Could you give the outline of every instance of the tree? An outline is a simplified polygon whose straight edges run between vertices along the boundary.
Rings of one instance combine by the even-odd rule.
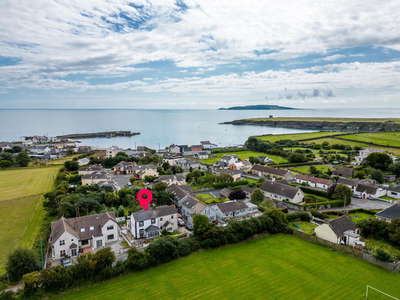
[[[251,202],[254,204],[258,204],[263,202],[264,200],[264,194],[260,189],[256,189],[252,192],[251,197]]]
[[[364,179],[365,177],[365,173],[361,170],[359,171],[357,171],[354,176],[356,178],[360,179]]]
[[[169,163],[168,162],[164,162],[162,165],[162,168],[165,170],[172,168],[171,167]]]
[[[257,157],[250,156],[249,159],[250,163],[253,164],[258,164],[260,163],[260,159]]]
[[[32,250],[25,248],[17,248],[10,253],[7,260],[6,265],[6,270],[11,281],[15,282],[21,280],[24,274],[33,272],[39,269],[39,263],[37,258],[35,254]]]
[[[155,191],[162,191],[166,190],[167,187],[168,189],[168,185],[166,183],[162,182],[156,182],[158,183],[154,183],[152,186],[152,190]]]
[[[390,242],[394,244],[395,245],[400,246],[400,218],[397,218],[393,220],[392,221],[388,226],[388,233]]]
[[[392,259],[389,253],[386,252],[382,249],[378,249],[376,252],[376,254],[374,256],[376,259],[384,262],[391,262],[392,260]]]
[[[365,164],[372,167],[373,168],[383,170],[387,170],[390,164],[394,163],[392,159],[388,154],[384,153],[376,152],[374,153],[369,154],[365,160]]]
[[[64,168],[69,171],[77,171],[79,168],[79,163],[76,161],[68,161],[64,162]]]
[[[105,199],[107,205],[110,206],[118,205],[119,203],[119,198],[118,194],[113,193],[111,192],[112,193],[107,193]]]
[[[153,176],[145,175],[144,177],[144,181],[147,182],[153,182],[154,181],[154,177]]]
[[[348,201],[351,200],[352,196],[352,190],[347,186],[343,184],[338,184],[340,185],[337,185],[335,190],[332,196],[333,199],[340,200],[344,200]]]
[[[169,237],[163,237],[156,240],[149,244],[145,251],[148,255],[149,260],[151,265],[156,265],[168,262],[173,260],[178,257],[178,251],[173,238]]]
[[[193,217],[193,227],[194,225],[193,231],[194,235],[200,238],[205,234],[210,227],[209,221],[207,216],[199,214],[198,214]]]
[[[383,171],[377,170],[379,169],[375,169],[371,171],[371,176],[370,174],[371,179],[373,179],[380,183],[383,183],[384,181],[384,176],[382,172]]]
[[[164,190],[160,190],[162,191],[154,191],[153,194],[153,200],[156,204],[158,206],[165,205],[169,205],[173,204],[174,196],[173,194]]]
[[[310,166],[309,168],[309,172],[312,174],[318,174],[319,173],[316,167],[314,166]]]
[[[232,200],[242,200],[246,198],[246,193],[240,189],[237,189],[233,191],[229,194],[229,199]]]
[[[390,172],[398,177],[400,176],[400,163],[394,163],[390,165],[388,169]]]
[[[4,152],[0,154],[0,160],[6,160],[12,162],[14,162],[14,158],[13,154],[5,152]]]
[[[125,206],[121,205],[118,207],[117,216],[120,217],[124,217],[125,213],[124,207]]]
[[[303,154],[297,153],[293,153],[289,155],[288,160],[291,163],[298,163],[306,161],[305,155]]]
[[[222,173],[222,174],[216,177],[216,181],[219,182],[229,183],[234,181],[233,177],[231,175],[224,173]]]
[[[108,248],[103,248],[99,250],[94,254],[93,259],[95,261],[96,265],[95,270],[99,273],[106,268],[112,266],[112,263],[115,262],[116,258],[115,254],[111,249],[110,247],[106,247]]]
[[[29,157],[27,152],[20,152],[16,157],[16,163],[21,167],[27,167],[30,161],[30,157]]]
[[[12,162],[7,160],[0,160],[0,168],[7,168],[12,166]]]

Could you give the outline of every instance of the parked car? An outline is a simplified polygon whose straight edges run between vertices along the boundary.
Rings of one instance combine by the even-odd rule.
[[[184,219],[178,218],[178,226],[182,227],[185,226],[185,222],[182,220]]]
[[[353,197],[356,198],[361,198],[361,196],[357,194],[354,194]]]
[[[71,259],[67,258],[62,258],[60,263],[63,267],[67,267],[72,265],[72,263]]]

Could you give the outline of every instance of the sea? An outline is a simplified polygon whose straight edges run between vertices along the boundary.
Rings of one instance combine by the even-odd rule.
[[[282,134],[308,132],[310,131],[284,128],[276,128],[257,126],[238,126],[219,123],[241,119],[273,116],[274,117],[337,117],[360,118],[400,118],[400,109],[387,108],[361,109],[315,109],[293,110],[191,110],[144,109],[142,110],[128,109],[24,109],[20,110],[0,109],[0,142],[21,141],[25,136],[40,135],[54,136],[66,134],[124,130],[135,132],[140,132],[140,135],[128,137],[80,139],[81,145],[105,148],[115,145],[120,147],[134,149],[138,146],[144,146],[154,149],[162,149],[172,144],[180,144],[195,145],[203,141],[209,141],[220,146],[234,146],[243,144],[251,135]]]

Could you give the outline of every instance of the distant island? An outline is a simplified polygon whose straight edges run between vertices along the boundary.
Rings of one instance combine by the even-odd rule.
[[[217,110],[297,110],[297,108],[286,107],[275,105],[250,105],[248,106],[237,106],[226,108],[220,108]]]

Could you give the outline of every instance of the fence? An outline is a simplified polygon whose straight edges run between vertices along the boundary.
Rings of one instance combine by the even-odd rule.
[[[307,241],[315,243],[323,246],[328,247],[336,251],[361,259],[370,263],[381,267],[393,272],[400,272],[400,264],[391,263],[385,262],[380,261],[376,259],[371,255],[364,252],[360,250],[352,248],[349,246],[336,244],[322,239],[312,235],[307,234],[303,232],[297,230],[293,230],[293,234],[297,237],[301,238]]]

